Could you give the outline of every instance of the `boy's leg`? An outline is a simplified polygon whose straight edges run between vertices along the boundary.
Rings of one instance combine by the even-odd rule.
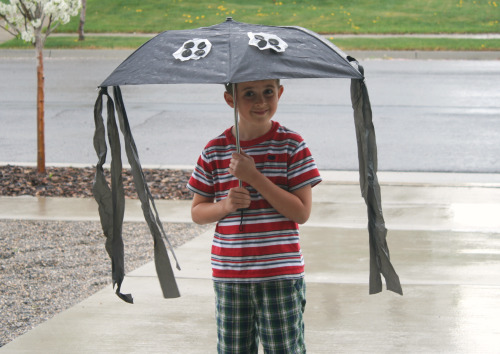
[[[235,353],[253,354],[258,352],[258,345],[259,341],[257,335],[255,313],[254,307],[250,297],[249,284],[214,282],[214,286],[216,307],[216,320],[218,336],[217,348],[219,353]]]
[[[304,326],[303,315],[306,303],[305,296],[305,283],[303,278],[298,280],[287,280],[261,283],[259,298],[259,305],[257,311],[257,317],[259,334],[265,353],[305,353]]]

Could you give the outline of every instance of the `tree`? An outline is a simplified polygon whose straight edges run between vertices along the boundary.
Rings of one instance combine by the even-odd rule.
[[[13,35],[19,37],[26,42],[30,42],[34,45],[37,59],[37,167],[38,173],[45,173],[45,152],[44,129],[44,80],[43,57],[43,50],[47,37],[61,24],[68,23],[71,17],[77,15],[81,5],[81,0],[10,0],[8,2],[0,0],[0,18],[5,21],[5,25],[0,25],[4,29]]]
[[[80,14],[80,21],[78,31],[78,35],[79,35],[78,39],[79,41],[83,41],[85,39],[84,34],[84,27],[86,15],[86,0],[81,0],[81,5],[82,3]]]

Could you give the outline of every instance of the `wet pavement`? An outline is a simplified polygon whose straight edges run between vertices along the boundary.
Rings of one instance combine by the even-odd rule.
[[[313,213],[307,224],[301,228],[301,241],[306,263],[307,296],[306,317],[306,339],[309,353],[499,353],[500,277],[500,189],[500,176],[488,174],[379,173],[391,260],[401,280],[404,296],[386,291],[376,295],[368,295],[368,237],[366,227],[366,208],[360,195],[356,172],[323,171],[325,181],[314,189]],[[183,269],[175,272],[182,295],[179,299],[163,300],[152,262],[126,275],[122,291],[134,294],[135,304],[129,305],[116,298],[110,286],[70,309],[61,313],[0,349],[1,353],[161,353],[214,353],[216,342],[209,256],[211,238],[210,231],[178,248],[176,252]],[[96,204],[90,199],[31,198],[0,198],[0,218],[97,219]],[[162,221],[189,221],[189,202],[158,201]],[[136,201],[128,201],[126,220],[141,220],[140,207]]]

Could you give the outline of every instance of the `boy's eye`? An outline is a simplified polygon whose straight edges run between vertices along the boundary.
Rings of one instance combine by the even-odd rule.
[[[246,97],[252,97],[254,94],[254,92],[252,91],[246,91],[244,95]]]
[[[268,90],[265,90],[264,94],[267,95],[271,95],[275,92],[271,89],[266,89]]]

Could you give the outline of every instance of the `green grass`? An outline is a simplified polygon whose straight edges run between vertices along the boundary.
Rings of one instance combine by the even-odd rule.
[[[232,16],[236,21],[272,25],[297,25],[322,33],[500,33],[500,0],[480,0],[353,0],[349,1],[339,0],[262,0],[242,1],[232,0],[222,1],[198,0],[87,0],[87,17],[85,26],[86,32],[137,32],[152,33],[172,29],[185,29],[216,24],[224,21],[226,17]],[[79,20],[75,16],[70,23],[59,28],[59,32],[76,32]]]
[[[331,41],[344,51],[355,50],[426,50],[443,51],[447,50],[452,51],[500,51],[500,39],[491,39],[487,40],[477,39],[464,39],[430,38],[426,39],[418,38],[337,38],[332,37]],[[90,36],[86,37],[85,41],[78,41],[75,36],[69,37],[49,37],[45,46],[46,49],[96,49],[113,48],[136,49],[149,39],[141,37],[124,37]],[[18,39],[13,40],[0,44],[0,48],[7,48],[30,49],[34,47]]]
[[[500,39],[490,39],[486,40],[478,39],[462,39],[440,38],[379,38],[375,39],[367,38],[341,38],[337,39],[333,38],[332,42],[344,51],[355,50],[411,50],[434,51],[500,51]]]
[[[67,36],[61,37],[49,36],[44,47],[46,49],[130,49],[137,48],[147,41],[149,38],[139,37],[126,37],[118,36],[114,37],[102,36],[86,36],[85,41],[78,41],[77,36]],[[19,39],[13,39],[11,40],[0,44],[0,48],[11,49],[33,49],[34,47],[31,43],[27,43]]]
[[[49,37],[45,48],[137,48],[148,39],[143,37],[104,37],[92,36],[92,33],[124,32],[129,33],[157,33],[172,29],[186,29],[213,25],[224,21],[226,17],[231,16],[237,21],[271,25],[296,25],[308,28],[320,33],[337,34],[351,33],[356,34],[365,34],[446,33],[500,33],[500,5],[491,0],[353,0],[349,1],[337,0],[255,0],[247,2],[232,0],[214,2],[207,0],[87,0],[87,15],[85,27],[86,39],[83,43],[72,37]],[[499,40],[418,38],[337,38],[333,42],[344,50],[362,49],[367,50],[500,50]],[[58,27],[58,32],[76,32],[79,22],[79,16],[75,16],[68,25]],[[31,48],[30,44],[25,44],[17,39],[0,44],[0,48]]]

